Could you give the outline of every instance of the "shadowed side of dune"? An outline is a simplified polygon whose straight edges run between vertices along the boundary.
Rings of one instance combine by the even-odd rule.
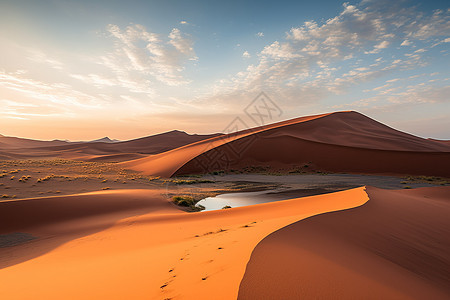
[[[310,141],[281,133],[272,136],[262,133],[257,135],[246,147],[245,140],[234,141],[215,148],[206,153],[197,156],[177,170],[174,175],[205,173],[220,170],[240,169],[250,166],[262,166],[272,168],[290,169],[294,166],[310,165],[321,171],[375,174],[425,175],[450,177],[450,152],[426,152],[385,150],[361,148]]]
[[[156,155],[128,162],[124,166],[147,174],[168,177],[176,175],[211,172],[221,170],[240,169],[251,166],[264,166],[270,168],[291,168],[296,165],[309,164],[323,171],[423,175],[450,176],[450,147],[442,143],[418,137],[396,130],[356,112],[337,112],[327,114],[298,118],[238,132],[188,145]]]
[[[119,190],[96,192],[67,196],[63,196],[5,201],[0,202],[0,238],[8,245],[22,244],[22,235],[34,236],[31,243],[17,247],[0,248],[0,269],[9,266],[16,264],[41,255],[70,240],[94,233],[105,229],[113,225],[119,220],[151,212],[167,212],[176,213],[181,211],[161,197],[160,193],[149,190]]]
[[[367,190],[370,200],[363,206],[345,211],[329,213],[297,222],[273,233],[260,242],[253,252],[240,286],[239,299],[432,299],[448,299],[450,292],[448,281],[450,277],[449,233],[450,187],[425,188],[414,190],[388,191],[369,187]]]

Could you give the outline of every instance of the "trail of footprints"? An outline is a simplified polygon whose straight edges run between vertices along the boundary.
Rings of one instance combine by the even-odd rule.
[[[182,257],[175,263],[173,267],[168,270],[168,279],[159,287],[163,293],[171,292],[167,288],[175,281],[177,277],[176,272],[176,266],[183,263],[187,260],[189,260],[190,254],[195,248],[203,244],[212,241],[208,240],[201,239],[199,242],[194,245],[192,249],[187,249]],[[200,238],[208,236],[215,236],[213,235],[224,233],[231,229],[224,229],[220,228],[220,229],[214,232],[207,232],[203,234],[199,235],[195,235],[195,238]],[[252,227],[258,222],[252,222],[236,228],[236,229],[240,229]],[[200,278],[202,281],[206,281],[210,276],[206,271],[204,276]],[[220,251],[224,250],[224,247],[220,246],[215,250]],[[207,264],[214,262],[214,259],[204,261]],[[163,300],[169,300],[174,299],[174,297],[168,297]]]

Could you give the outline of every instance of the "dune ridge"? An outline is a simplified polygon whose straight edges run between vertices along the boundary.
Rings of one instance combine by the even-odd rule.
[[[182,131],[174,130],[172,131],[126,141],[111,142],[99,141],[77,142],[53,141],[41,141],[24,139],[12,137],[0,137],[0,150],[6,151],[3,156],[6,159],[23,158],[53,158],[57,157],[69,159],[74,159],[98,161],[122,161],[136,159],[146,155],[160,153],[192,143],[213,137],[219,136],[222,134],[209,134],[205,135],[191,134]],[[5,139],[9,143],[2,145],[2,143]]]
[[[97,197],[104,197],[98,204],[82,203],[75,211],[92,210],[89,218],[77,217],[68,223],[54,217],[49,224],[41,217],[26,225],[11,226],[2,232],[10,232],[20,230],[39,238],[11,248],[15,252],[7,257],[16,262],[0,270],[0,279],[3,287],[0,291],[1,299],[26,299],[33,298],[58,299],[102,298],[115,299],[164,299],[168,298],[191,299],[233,299],[237,297],[239,284],[251,253],[256,244],[271,232],[301,219],[321,213],[363,205],[368,199],[363,187],[336,193],[282,201],[218,211],[191,213],[182,212],[161,196],[153,195],[148,201],[156,208],[143,215],[128,217],[118,221],[115,215],[94,210],[109,202],[103,193],[83,195],[95,203]],[[53,215],[66,212],[80,196],[61,198],[69,203],[47,210],[54,199],[44,199],[39,211]],[[9,201],[5,206],[15,205],[8,213],[18,215],[27,207],[31,212],[33,203],[40,199],[30,199],[22,202],[21,207]],[[100,231],[86,231],[86,227],[94,226],[100,220],[104,222],[113,220],[114,225]],[[122,191],[123,199],[136,197],[135,192],[129,193]],[[18,263],[16,255],[26,256],[28,260]],[[45,248],[45,244],[59,242],[58,247]],[[0,253],[3,258],[8,248],[0,248]]]
[[[299,221],[270,234],[254,250],[241,283],[238,299],[310,299],[314,298],[337,299],[448,299],[450,292],[448,281],[450,277],[450,256],[448,252],[450,245],[448,238],[450,223],[448,216],[450,209],[450,187],[423,188],[412,190],[384,190],[371,187],[366,187],[370,199],[365,205],[344,211],[334,212]]]
[[[421,138],[398,131],[356,112],[346,111],[298,118],[242,131],[193,143],[161,154],[126,162],[123,166],[152,175],[167,177],[178,175],[198,173],[206,173],[219,170],[238,169],[245,167],[263,165],[275,168],[288,168],[294,165],[310,164],[324,171],[424,175],[436,175],[450,177],[450,147],[445,144]]]

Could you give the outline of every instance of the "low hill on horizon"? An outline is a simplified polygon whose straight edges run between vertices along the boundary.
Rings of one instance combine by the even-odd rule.
[[[35,140],[11,137],[0,137],[0,159],[48,158],[55,157],[74,159],[109,161],[122,161],[140,157],[147,154],[156,154],[206,139],[223,135],[219,133],[206,135],[190,134],[182,131],[174,130],[167,132],[126,141],[117,141],[104,138],[97,140],[86,142],[44,141]]]

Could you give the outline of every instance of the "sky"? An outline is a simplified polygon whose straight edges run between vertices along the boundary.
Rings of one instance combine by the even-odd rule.
[[[355,110],[397,129],[423,137],[450,139],[450,5],[448,1],[396,1],[370,0],[343,2],[339,1],[81,1],[42,0],[38,1],[0,0],[0,134],[46,140],[60,139],[85,140],[103,137],[125,140],[177,129],[192,133],[204,134],[225,131],[237,117],[248,127],[259,125],[246,114],[246,109],[262,91],[278,109],[272,122],[308,115],[345,110]]]

